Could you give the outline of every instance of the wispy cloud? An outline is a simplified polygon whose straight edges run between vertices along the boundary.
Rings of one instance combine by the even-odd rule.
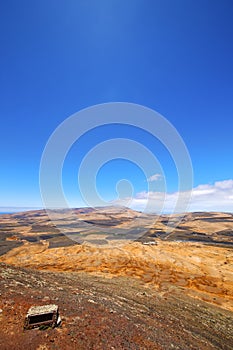
[[[147,179],[150,183],[151,182],[157,181],[161,179],[162,175],[158,173],[155,174],[151,176]]]
[[[233,212],[233,181],[231,178],[230,180],[218,181],[213,184],[200,185],[193,189],[191,201],[190,206],[190,210],[194,211],[197,210],[201,210],[224,211],[228,211]]]
[[[231,178],[230,180],[218,181],[213,184],[202,184],[192,189],[191,193],[189,192],[176,192],[172,193],[152,192],[146,192],[146,191],[138,193],[132,198],[126,198],[117,202],[122,205],[128,205],[137,210],[145,210],[146,206],[148,211],[153,212],[159,211],[162,209],[163,212],[173,212],[175,208],[178,199],[185,202],[189,196],[191,194],[189,206],[184,210],[189,211],[220,211],[233,212],[233,181]],[[182,212],[182,204],[180,207]]]

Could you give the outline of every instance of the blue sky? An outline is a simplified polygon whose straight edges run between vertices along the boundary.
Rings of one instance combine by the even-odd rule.
[[[193,163],[195,191],[204,191],[200,202],[195,202],[195,209],[213,209],[232,210],[233,186],[230,181],[233,177],[232,147],[233,111],[233,1],[208,0],[160,0],[131,0],[67,1],[57,0],[27,1],[1,1],[0,8],[1,61],[0,70],[1,81],[0,94],[1,136],[0,141],[1,156],[0,163],[0,206],[5,207],[9,206],[36,207],[41,205],[39,186],[39,164],[44,147],[53,130],[69,116],[82,109],[95,104],[118,101],[137,103],[156,110],[172,123],[185,141]],[[171,157],[159,142],[137,130],[129,130],[125,127],[103,129],[87,136],[71,149],[64,166],[63,178],[65,192],[72,197],[76,190],[77,205],[82,205],[77,188],[76,172],[83,155],[95,145],[111,137],[126,137],[130,133],[134,139],[148,147],[159,159],[165,173],[168,193],[177,192],[177,179]],[[123,177],[133,182],[135,199],[147,191],[146,180],[134,164],[117,160],[104,166],[97,176],[97,187],[107,201],[116,195],[115,184]],[[214,190],[219,196],[206,198],[208,190]],[[75,147],[83,151],[77,155]]]

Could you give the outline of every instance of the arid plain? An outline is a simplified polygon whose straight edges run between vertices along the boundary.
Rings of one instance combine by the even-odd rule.
[[[43,345],[45,349],[84,349],[87,338],[90,344],[89,349],[229,349],[233,341],[232,316],[233,308],[233,215],[229,213],[188,213],[181,217],[176,214],[172,217],[164,215],[159,217],[144,214],[122,207],[93,208],[75,209],[71,211],[56,212],[55,219],[51,223],[45,211],[34,211],[0,216],[0,229],[1,233],[0,250],[1,273],[2,279],[0,305],[2,312],[0,316],[2,340],[11,335],[17,342],[19,349],[23,348],[23,338],[29,344],[32,339],[29,331],[22,335],[20,331],[27,306],[49,302],[61,303],[64,324],[58,329],[48,331],[46,339],[39,330],[31,349],[38,349]],[[92,324],[95,311],[89,308],[95,306],[98,311],[105,303],[102,298],[105,294],[109,304],[116,305],[121,298],[125,299],[134,311],[129,311],[124,305],[111,313],[111,317],[126,316],[125,323],[120,326],[121,322],[111,326],[130,330],[115,336],[109,331],[94,341],[92,332],[83,326],[83,318],[80,314],[82,307],[86,308],[86,316]],[[143,316],[138,297],[145,308],[157,309],[160,316],[160,333],[156,333],[156,323],[150,319],[149,314]],[[74,317],[78,317],[76,334],[67,302],[76,294],[81,296]],[[37,289],[29,283],[30,277],[36,281],[44,281]],[[136,337],[135,321],[143,331],[140,339]],[[176,338],[177,333],[182,339],[182,328],[187,337],[187,343]],[[8,303],[12,299],[17,313],[13,315]],[[74,342],[69,342],[68,329],[72,328]],[[83,293],[92,300],[89,304],[81,300]],[[98,314],[100,333],[104,322]],[[135,313],[142,318],[136,322],[131,312]],[[170,325],[171,333],[168,340],[166,324]],[[103,317],[107,317],[106,310],[102,310]],[[11,326],[5,327],[9,318]],[[179,322],[183,322],[183,328],[178,327]],[[82,327],[81,339],[79,332]],[[106,341],[106,334],[110,340]],[[193,330],[194,324],[197,329]],[[118,334],[119,329],[114,331]]]

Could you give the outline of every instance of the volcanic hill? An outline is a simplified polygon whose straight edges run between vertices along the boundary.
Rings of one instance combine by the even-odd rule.
[[[148,215],[120,207],[108,207],[104,208],[85,208],[53,212],[53,222],[44,210],[2,215],[0,217],[0,324],[0,349],[56,349],[228,349],[232,349],[233,339],[232,317],[233,313],[233,215],[229,213],[188,213],[184,215],[162,216]],[[32,305],[40,305],[54,303],[60,306],[62,322],[61,327],[44,331],[35,330],[23,332],[23,321],[28,308]]]

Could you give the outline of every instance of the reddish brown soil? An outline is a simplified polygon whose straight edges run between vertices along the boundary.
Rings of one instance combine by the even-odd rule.
[[[105,278],[84,273],[79,274],[73,273],[43,272],[0,264],[0,310],[0,350],[65,349],[95,350],[148,349],[154,350],[159,349],[201,349],[232,349],[233,339],[232,319],[233,314],[229,311],[189,297],[184,295],[180,289],[175,288],[166,293],[157,291],[151,286],[146,286],[139,280],[128,277]],[[24,318],[29,307],[33,305],[40,305],[54,303],[59,305],[62,322],[60,327],[43,331],[38,329],[23,331]]]
[[[168,218],[164,215],[150,229],[147,216],[140,217],[141,225],[149,229],[140,242],[124,241],[102,246],[91,245],[87,242],[81,245],[65,236],[50,222],[44,210],[0,216],[0,350],[25,350],[68,349],[87,350],[170,349],[197,350],[220,349],[233,350],[233,215],[224,213],[187,213],[172,235],[167,233]],[[53,329],[23,331],[24,317],[31,305],[42,305],[51,303],[59,305],[62,322],[60,327]],[[119,227],[137,226],[137,213],[127,210],[110,208],[108,213],[104,208],[96,210],[77,209],[76,214],[81,220],[95,222],[105,227],[113,224]],[[73,222],[67,212],[63,222],[71,229]],[[148,240],[157,242],[152,245],[144,245]]]

